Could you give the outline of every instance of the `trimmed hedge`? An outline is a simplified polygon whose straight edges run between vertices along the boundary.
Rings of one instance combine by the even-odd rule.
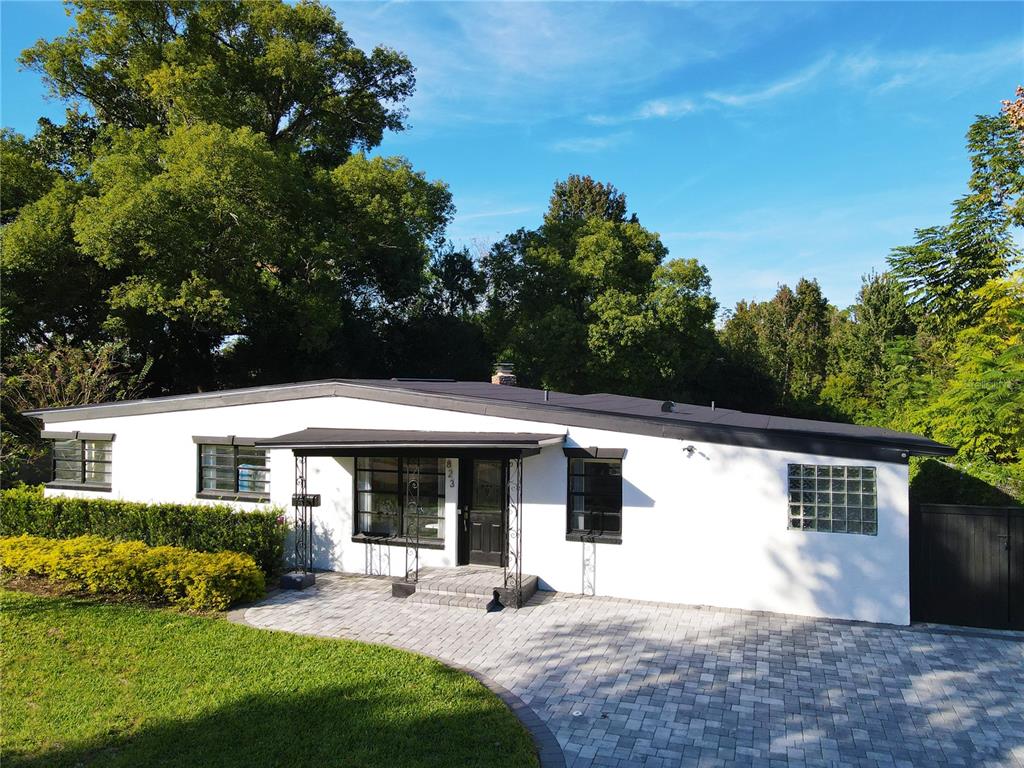
[[[73,589],[108,595],[124,595],[169,603],[183,609],[200,611],[223,610],[235,602],[255,600],[264,594],[265,584],[263,574],[251,556],[232,552],[202,553],[178,547],[150,547],[138,541],[117,542],[91,535],[68,539],[53,539],[24,535],[0,539],[0,566],[5,571],[24,576],[40,576]]]
[[[282,510],[240,511],[226,504],[210,505],[150,504],[108,499],[62,497],[44,497],[42,487],[35,486],[8,489],[0,492],[0,536],[32,535],[58,539],[72,538],[89,534],[122,541],[140,541],[151,546],[175,546],[203,552],[236,552],[250,554],[266,575],[274,575],[282,570],[286,530]]]

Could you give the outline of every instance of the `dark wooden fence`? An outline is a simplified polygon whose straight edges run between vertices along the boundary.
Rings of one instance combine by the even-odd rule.
[[[911,510],[911,617],[916,621],[1005,629],[1024,629],[1024,508],[957,505],[922,504]]]

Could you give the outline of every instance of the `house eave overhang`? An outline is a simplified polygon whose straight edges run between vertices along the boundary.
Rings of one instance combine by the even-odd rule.
[[[909,456],[952,456],[954,449],[922,437],[893,435],[893,437],[865,436],[687,421],[683,419],[618,413],[551,403],[531,403],[422,391],[339,380],[280,385],[63,408],[26,411],[24,415],[45,420],[47,424],[71,421],[193,410],[326,397],[342,397],[536,422],[619,432],[664,438],[827,456],[900,463],[907,463]]]
[[[463,433],[397,430],[367,430],[310,428],[299,432],[255,441],[256,447],[289,449],[298,455],[320,455],[347,456],[389,453],[407,454],[454,455],[466,453],[513,455],[532,455],[545,447],[564,444],[565,434],[504,433],[467,432]]]

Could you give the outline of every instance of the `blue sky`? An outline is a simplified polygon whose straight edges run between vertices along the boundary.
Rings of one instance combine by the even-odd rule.
[[[779,283],[817,276],[831,301],[843,307],[854,299],[862,274],[883,267],[890,247],[910,242],[914,228],[943,223],[970,173],[963,136],[976,113],[993,113],[1024,79],[1024,5],[987,3],[674,4],[664,3],[333,3],[332,7],[361,48],[383,43],[408,53],[418,71],[407,132],[389,136],[379,151],[407,156],[420,171],[449,183],[459,212],[448,233],[455,242],[478,249],[521,226],[537,226],[554,181],[571,173],[591,174],[622,189],[644,225],[658,232],[674,257],[696,257],[710,268],[713,292],[726,308],[742,298],[768,298]],[[35,39],[62,33],[70,23],[59,3],[2,2],[2,124],[30,134],[39,115],[61,116],[61,105],[45,101],[35,74],[17,71],[16,54]]]

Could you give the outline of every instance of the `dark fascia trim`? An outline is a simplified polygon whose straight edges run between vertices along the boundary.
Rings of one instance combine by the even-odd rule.
[[[575,458],[612,459],[623,459],[626,454],[626,449],[616,448],[605,448],[591,447],[587,448],[579,447],[566,447],[562,449],[566,457]]]
[[[335,396],[340,382],[336,380],[319,381],[170,396],[48,409],[35,409],[22,412],[25,416],[42,419],[48,422],[57,422],[194,410],[230,406]]]
[[[116,436],[114,433],[95,433],[75,431],[63,432],[65,431],[53,431],[45,430],[40,433],[41,438],[45,439],[60,440],[80,440],[103,441],[113,442]]]
[[[625,416],[560,406],[485,401],[477,399],[339,383],[337,395],[347,397],[506,418],[513,418],[569,426],[582,427],[664,438],[740,446],[838,457],[868,459],[907,465],[910,449],[903,443],[882,443],[875,439],[849,440],[809,434],[724,426],[689,424],[652,417]]]
[[[46,488],[58,490],[76,490],[102,492],[112,492],[112,486],[108,484],[93,484],[77,483],[61,481],[60,482],[53,481],[43,484]]]
[[[259,438],[240,437],[231,435],[227,436],[194,436],[192,438],[194,443],[198,445],[227,445],[254,446]]]
[[[506,418],[512,418],[564,426],[582,427],[649,436],[838,457],[856,458],[906,464],[910,455],[952,456],[955,450],[931,441],[922,442],[870,437],[839,437],[787,430],[773,430],[725,425],[688,423],[651,416],[631,416],[543,403],[533,404],[413,391],[334,380],[168,397],[48,410],[25,411],[24,415],[55,422],[125,416],[336,396]]]
[[[75,431],[59,431],[43,430],[40,434],[41,439],[58,440],[74,440],[78,438],[79,432]]]
[[[204,490],[196,493],[196,498],[221,501],[256,503],[269,503],[270,499],[269,495],[261,495],[257,494],[249,495],[240,493],[236,493]]]
[[[82,440],[103,441],[114,442],[116,435],[113,433],[101,433],[79,432],[78,435],[78,439]]]
[[[382,536],[378,537],[359,534],[353,534],[352,539],[353,543],[372,544],[403,547],[412,546],[417,546],[415,540],[404,537],[388,537]],[[420,540],[418,546],[421,549],[436,550],[444,550],[445,546],[444,542],[429,541]]]
[[[373,447],[344,446],[324,447],[291,447],[294,456],[344,458],[359,457],[394,457],[392,456],[435,458],[499,458],[526,457],[539,454],[540,448],[487,448],[475,447],[471,448],[435,447],[402,447],[394,445],[383,445],[377,444]]]
[[[595,543],[621,545],[623,541],[621,536],[603,535],[574,532],[568,532],[566,535],[566,541]]]

